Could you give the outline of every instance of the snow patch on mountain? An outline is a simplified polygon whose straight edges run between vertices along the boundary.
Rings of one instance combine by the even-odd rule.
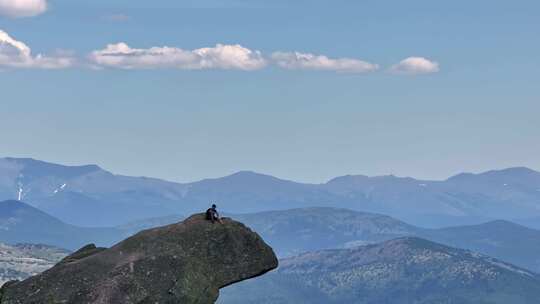
[[[61,191],[65,189],[67,185],[65,182],[64,184],[63,184],[58,188],[53,191],[54,194],[56,194]]]

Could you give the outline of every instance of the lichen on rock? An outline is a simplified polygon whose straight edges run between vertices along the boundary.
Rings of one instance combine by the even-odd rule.
[[[168,303],[203,304],[216,302],[219,294],[219,289],[234,283],[259,276],[277,267],[278,261],[273,251],[258,235],[242,224],[229,219],[224,219],[222,224],[213,224],[205,220],[204,215],[197,214],[182,222],[163,227],[143,231],[123,241],[108,249],[97,248],[91,245],[87,246],[67,257],[55,266],[41,274],[20,282],[15,282],[2,287],[0,304],[87,303],[97,304]]]

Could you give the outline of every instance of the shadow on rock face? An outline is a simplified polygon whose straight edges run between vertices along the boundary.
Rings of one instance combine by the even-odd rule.
[[[223,224],[206,222],[204,215],[197,214],[180,223],[141,232],[108,249],[86,246],[68,257],[46,272],[21,282],[13,282],[2,287],[1,304],[30,303],[98,303],[102,304],[145,303],[213,303],[217,300],[220,288],[248,279],[259,276],[277,267],[278,261],[273,251],[258,235],[242,224],[229,219],[224,219]]]

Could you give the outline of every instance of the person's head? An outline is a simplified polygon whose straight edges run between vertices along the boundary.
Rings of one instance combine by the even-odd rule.
[[[212,209],[216,209],[218,207],[214,204],[212,204]]]

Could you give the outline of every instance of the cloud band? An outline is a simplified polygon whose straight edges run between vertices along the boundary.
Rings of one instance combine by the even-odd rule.
[[[133,48],[123,42],[110,44],[103,49],[91,52],[86,60],[82,61],[81,65],[100,68],[135,69],[163,69],[204,70],[213,69],[251,71],[260,70],[270,65],[274,65],[283,69],[294,70],[328,71],[342,73],[364,73],[373,72],[379,70],[379,65],[358,59],[350,58],[331,58],[324,55],[315,55],[310,53],[290,52],[274,52],[268,57],[264,56],[260,51],[248,49],[238,44],[232,45],[218,44],[213,47],[201,48],[193,50],[186,50],[174,47]],[[46,56],[40,54],[33,56],[30,48],[24,43],[13,38],[5,32],[0,29],[0,67],[22,68],[59,69],[74,66],[77,61],[73,56],[64,55]],[[423,57],[408,57],[389,69],[392,73],[412,75],[435,73],[439,71],[439,64]]]

